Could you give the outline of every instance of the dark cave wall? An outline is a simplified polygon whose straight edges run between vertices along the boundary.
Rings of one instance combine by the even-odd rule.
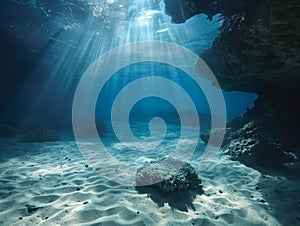
[[[287,133],[294,130],[295,126],[300,126],[299,118],[300,112],[300,96],[299,92],[300,84],[300,20],[297,19],[300,14],[300,2],[295,0],[282,1],[278,0],[252,1],[241,0],[237,1],[228,0],[218,1],[194,0],[165,0],[166,10],[175,22],[183,22],[197,13],[203,13],[208,15],[208,20],[212,16],[218,13],[222,13],[222,25],[220,29],[220,33],[213,43],[212,47],[200,54],[203,59],[213,71],[222,89],[232,91],[253,92],[259,94],[260,109],[262,109],[261,105],[270,110],[272,108],[274,124],[280,125]],[[260,110],[261,114],[265,114],[263,110]],[[273,103],[271,108],[269,103]]]
[[[194,15],[200,13],[206,14],[209,19],[218,13],[222,14],[222,24],[219,35],[214,41],[212,47],[199,54],[208,65],[214,73],[222,89],[233,91],[252,92],[259,94],[259,98],[255,101],[253,109],[247,109],[246,113],[228,122],[223,145],[223,151],[234,159],[242,162],[246,165],[268,167],[279,169],[286,167],[285,163],[296,161],[300,156],[298,136],[297,132],[300,126],[300,39],[300,2],[295,0],[282,1],[278,0],[252,1],[237,1],[225,0],[221,1],[191,0],[165,0],[166,11],[173,19],[174,23],[182,23]],[[202,140],[206,141],[210,132],[201,135]],[[221,132],[217,129],[213,133]]]
[[[216,55],[219,62],[217,76],[227,89],[261,92],[267,87],[271,86],[289,89],[297,89],[300,84],[299,74],[300,70],[300,45],[299,41],[300,37],[300,22],[296,19],[300,12],[300,8],[296,5],[289,5],[282,1],[269,1],[253,15],[241,14],[236,14],[226,18],[219,37],[215,41],[212,48],[206,51],[202,56],[210,66],[213,66],[213,60]]]
[[[222,88],[229,90],[234,90],[259,93],[264,92],[266,88],[272,87],[297,90],[300,86],[300,79],[299,75],[300,71],[300,21],[297,19],[300,14],[300,5],[299,1],[292,0],[284,1],[276,0],[254,1],[239,1],[225,0],[221,1],[179,0],[165,0],[166,8],[166,12],[172,16],[174,22],[183,22],[197,13],[204,13],[210,17],[220,12],[223,16],[223,24],[221,27],[220,34],[214,42],[212,47],[200,55],[214,72]]]

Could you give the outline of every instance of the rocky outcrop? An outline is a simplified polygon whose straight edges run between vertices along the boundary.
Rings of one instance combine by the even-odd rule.
[[[222,88],[228,90],[234,90],[259,93],[263,92],[265,88],[271,86],[284,88],[288,89],[293,88],[295,89],[300,87],[300,41],[300,21],[297,19],[300,14],[300,5],[298,1],[293,0],[283,1],[277,0],[255,1],[234,1],[230,0],[216,1],[178,0],[173,1],[169,0],[165,0],[166,6],[166,12],[170,14],[175,22],[182,22],[194,15],[198,13],[204,13],[210,18],[218,13],[223,15],[220,33],[214,42],[212,47],[200,55],[214,72]]]
[[[231,137],[230,142],[224,145],[223,149],[223,153],[231,156],[232,158],[250,166],[254,166],[258,165],[266,167],[281,167],[284,163],[289,163],[295,160],[292,154],[288,152],[285,148],[280,142],[275,140],[274,143],[269,143],[263,136],[259,130],[262,124],[261,122],[257,121],[252,121],[247,123],[240,129],[236,131],[231,131],[227,136]]]
[[[221,150],[222,153],[228,155],[233,159],[241,162],[248,166],[255,167],[259,166],[265,168],[280,169],[284,168],[287,163],[293,164],[298,161],[299,151],[298,147],[299,147],[297,136],[294,131],[297,131],[299,120],[297,115],[291,116],[296,112],[290,109],[291,104],[287,99],[283,99],[278,103],[279,97],[267,98],[269,99],[259,98],[252,109],[248,109],[246,113],[228,122],[226,131],[217,128],[207,131],[201,135],[201,139],[206,142],[208,141],[210,133],[221,135],[225,133],[224,139]]]
[[[167,157],[169,158],[164,158],[160,160],[151,162],[138,169],[136,177],[136,186],[144,186],[146,185],[152,187],[157,188],[164,193],[168,193],[178,191],[190,190],[199,188],[202,181],[199,179],[195,169],[188,163],[184,162],[180,160],[174,159],[171,157]]]
[[[299,1],[291,0],[284,1],[276,0],[254,1],[240,0],[236,1],[230,0],[214,1],[202,0],[164,0],[166,4],[166,12],[178,23],[183,22],[194,15],[200,13],[205,13],[209,19],[220,12],[222,23],[218,37],[214,41],[212,47],[199,54],[212,70],[223,89],[229,90],[258,93],[260,97],[256,102],[254,108],[250,109],[242,116],[235,119],[228,123],[228,129],[213,129],[213,133],[221,135],[225,133],[225,138],[222,145],[224,152],[233,158],[249,165],[260,164],[264,166],[281,166],[285,163],[293,160],[293,155],[288,155],[289,150],[299,155],[298,138],[296,134],[300,125],[300,110],[298,106],[300,102],[300,96],[298,91],[300,87],[300,22],[297,17],[300,13],[300,6]],[[209,138],[209,131],[200,136],[206,142]]]

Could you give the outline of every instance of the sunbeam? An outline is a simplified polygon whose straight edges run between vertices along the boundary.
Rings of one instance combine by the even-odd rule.
[[[163,225],[262,225],[266,226],[299,225],[299,159],[300,153],[297,130],[300,124],[299,96],[299,22],[300,8],[296,1],[196,0],[1,0],[0,5],[0,50],[1,73],[0,81],[0,225]]]
[[[162,1],[142,0],[144,1],[130,1],[125,3],[121,1],[93,1],[91,0],[87,2],[92,12],[88,18],[84,21],[83,26],[77,28],[76,25],[64,26],[61,29],[54,37],[50,38],[47,51],[44,51],[43,55],[40,61],[41,63],[32,74],[32,78],[36,80],[36,87],[28,87],[33,92],[29,95],[36,98],[27,100],[24,105],[31,106],[24,119],[24,124],[30,124],[33,120],[38,122],[37,115],[42,115],[40,124],[47,118],[48,124],[58,120],[63,112],[70,108],[70,101],[76,85],[82,75],[89,65],[106,52],[115,47],[132,42],[150,40],[155,40],[173,42],[184,46],[197,54],[210,46],[211,42],[218,33],[219,22],[216,16],[213,21],[207,21],[206,17],[200,15],[183,24],[172,24],[170,17],[164,14],[164,5]],[[156,64],[155,66],[133,65],[114,76],[107,91],[102,97],[106,100],[112,99],[110,94],[137,78],[148,75],[165,76],[173,75],[169,78],[178,83],[184,83],[184,76],[181,72],[165,66]],[[50,23],[58,23],[62,18],[54,18]],[[197,42],[193,41],[199,36],[204,38],[202,42]],[[200,24],[198,29],[189,29],[196,24]],[[193,91],[200,97],[202,91]],[[105,104],[100,107],[105,110],[109,105]],[[177,59],[183,63],[185,59]],[[40,32],[36,30],[35,35]],[[113,64],[116,62],[112,61],[109,63]],[[70,29],[71,26],[77,29]],[[51,96],[47,95],[52,92]],[[43,73],[43,77],[39,76]]]

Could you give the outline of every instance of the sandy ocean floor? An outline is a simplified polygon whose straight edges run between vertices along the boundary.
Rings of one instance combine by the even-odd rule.
[[[258,225],[282,226],[295,225],[300,225],[300,182],[296,180],[290,180],[282,176],[263,175],[259,172],[236,162],[220,156],[213,159],[209,168],[199,174],[203,182],[203,193],[199,194],[187,193],[183,195],[178,194],[168,197],[163,197],[158,193],[146,194],[140,193],[133,187],[122,186],[103,177],[86,163],[76,145],[74,141],[65,141],[49,143],[22,143],[15,139],[8,140],[0,139],[0,225],[105,225],[109,226],[118,225],[203,225],[207,226],[218,225]],[[197,158],[191,160],[192,165],[196,165]]]

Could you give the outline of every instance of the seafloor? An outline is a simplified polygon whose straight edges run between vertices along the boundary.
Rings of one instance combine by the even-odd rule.
[[[209,167],[201,172],[197,166],[200,155],[195,154],[191,160],[191,164],[195,167],[202,181],[203,192],[199,194],[189,192],[179,193],[165,197],[156,191],[150,194],[140,193],[133,187],[120,185],[105,178],[92,168],[85,161],[73,140],[44,143],[22,143],[16,138],[11,139],[1,139],[0,154],[0,225],[144,225],[244,225],[268,225],[272,226],[281,225],[298,225],[300,220],[299,212],[300,204],[300,182],[284,176],[265,173],[265,175],[236,161],[232,161],[223,156],[217,156],[212,159]],[[203,149],[205,144],[200,144],[198,149]],[[124,159],[128,155],[124,151]]]

